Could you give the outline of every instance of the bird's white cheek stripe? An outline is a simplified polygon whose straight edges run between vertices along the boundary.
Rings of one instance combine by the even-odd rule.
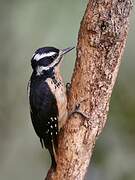
[[[34,56],[34,60],[38,61],[43,58],[45,57],[49,57],[55,55],[57,53],[55,52],[47,52],[49,53],[37,54]]]
[[[42,74],[44,70],[47,70],[47,67],[42,66],[38,66],[36,70],[37,72],[37,74],[35,75],[40,76]]]
[[[35,75],[39,76],[43,73],[44,69],[46,71],[53,67],[58,63],[59,63],[60,59],[59,61],[61,55],[60,53],[56,60],[53,60],[55,61],[50,64],[51,65],[45,66],[37,66],[36,72],[38,73]]]

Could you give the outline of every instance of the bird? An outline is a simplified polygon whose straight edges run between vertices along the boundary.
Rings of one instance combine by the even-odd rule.
[[[66,88],[64,84],[63,79],[60,72],[60,66],[63,59],[65,55],[69,52],[75,48],[73,47],[69,47],[64,49],[60,49],[53,47],[42,47],[37,49],[33,55],[31,60],[32,72],[30,79],[28,83],[28,91],[30,110],[30,114],[32,123],[35,131],[40,140],[42,148],[47,148],[50,153],[51,157],[51,168],[55,169],[57,164],[57,159],[56,155],[58,146],[58,134],[60,130],[64,125],[68,116],[67,105],[67,99]]]

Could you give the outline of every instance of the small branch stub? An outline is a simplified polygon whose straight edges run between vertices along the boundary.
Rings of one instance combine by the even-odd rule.
[[[79,111],[90,116],[87,118],[79,113],[74,113],[67,121],[64,128],[61,131],[59,137],[59,144],[57,158],[57,167],[56,172],[50,173],[48,174],[47,179],[60,180],[83,180],[90,161],[90,159],[95,142],[97,137],[102,131],[106,121],[109,108],[109,103],[113,88],[117,75],[126,41],[128,29],[128,20],[132,4],[130,0],[89,0],[85,14],[82,21],[78,37],[77,56],[75,67],[72,79],[71,88],[69,96],[68,107],[69,112],[73,112],[77,104],[79,104]]]

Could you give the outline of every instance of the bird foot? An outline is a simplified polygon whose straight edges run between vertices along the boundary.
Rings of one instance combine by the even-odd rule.
[[[80,104],[78,104],[74,107],[76,108],[71,112],[69,113],[69,117],[71,117],[71,115],[74,115],[72,114],[77,113],[84,117],[84,118],[89,119],[90,119],[90,115],[86,113],[81,111],[80,108]]]
[[[68,98],[69,94],[71,87],[71,83],[67,83],[66,86],[66,91],[67,96]]]

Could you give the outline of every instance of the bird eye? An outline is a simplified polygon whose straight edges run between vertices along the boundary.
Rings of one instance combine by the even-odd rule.
[[[53,59],[56,59],[58,55],[59,54],[55,54],[51,56]]]
[[[56,61],[54,60],[58,57],[54,55],[52,56],[40,59],[40,61],[38,61],[38,65],[44,66],[48,66],[52,63],[54,62],[52,61]]]

